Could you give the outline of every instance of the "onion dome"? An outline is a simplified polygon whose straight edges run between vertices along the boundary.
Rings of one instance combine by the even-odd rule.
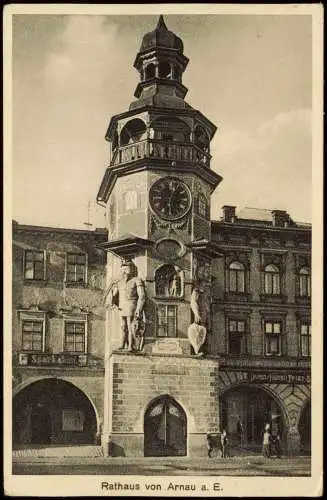
[[[183,49],[184,49],[182,40],[177,36],[173,32],[169,31],[165,23],[162,15],[160,15],[156,28],[151,32],[144,35],[141,46],[140,52],[144,52],[150,49],[158,48],[162,48],[176,50],[183,54]]]

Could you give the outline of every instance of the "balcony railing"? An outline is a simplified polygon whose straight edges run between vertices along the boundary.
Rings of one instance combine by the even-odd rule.
[[[18,360],[18,364],[21,366],[62,366],[79,367],[86,366],[88,362],[88,358],[87,354],[72,354],[62,353],[58,354],[40,353],[19,353]]]
[[[156,159],[175,161],[183,161],[191,163],[201,164],[207,167],[210,167],[210,154],[206,153],[194,144],[190,143],[186,144],[182,143],[167,142],[154,140],[145,140],[140,142],[117,148],[114,153],[112,158],[111,165],[114,166],[121,164],[139,160],[143,158]]]

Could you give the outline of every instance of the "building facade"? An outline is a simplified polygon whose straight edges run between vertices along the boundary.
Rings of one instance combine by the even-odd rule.
[[[145,35],[134,64],[141,77],[129,110],[111,118],[106,136],[111,148],[110,159],[96,198],[106,210],[107,230],[73,231],[14,225],[14,365],[15,369],[14,436],[18,445],[42,439],[33,433],[41,418],[50,413],[48,430],[44,431],[47,442],[101,442],[105,454],[127,456],[201,456],[206,454],[206,435],[226,429],[233,446],[253,450],[260,450],[264,425],[269,423],[273,432],[281,435],[284,452],[294,454],[310,450],[311,408],[310,373],[311,336],[311,226],[294,222],[288,212],[248,209],[238,213],[234,206],[224,206],[221,220],[210,220],[210,197],[222,179],[211,167],[210,142],[216,131],[216,126],[184,100],[187,90],[181,81],[188,62],[181,39],[168,30],[161,15],[155,30]],[[133,262],[135,283],[145,289],[146,300],[142,310],[142,347],[128,350],[122,342],[122,302],[112,302],[104,308],[104,300],[119,280],[121,262]],[[125,298],[136,303],[134,287],[129,290]]]
[[[105,253],[96,246],[108,238],[105,230],[86,231],[22,225],[13,222],[13,336],[13,447],[29,447],[33,445],[78,444],[93,444],[99,440],[103,418],[103,398],[105,315],[102,303],[103,289],[105,282]]]

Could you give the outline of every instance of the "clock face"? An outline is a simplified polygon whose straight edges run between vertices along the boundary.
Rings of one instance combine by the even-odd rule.
[[[168,177],[154,183],[150,189],[149,197],[151,209],[165,220],[173,220],[178,219],[185,215],[189,211],[191,204],[191,197],[189,189],[185,183],[176,178]]]

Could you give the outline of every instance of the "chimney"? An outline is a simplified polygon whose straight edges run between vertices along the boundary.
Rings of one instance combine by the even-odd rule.
[[[223,213],[223,221],[225,222],[232,223],[234,222],[236,217],[235,216],[236,207],[235,206],[231,206],[225,205],[222,207]]]
[[[282,227],[287,227],[290,221],[290,217],[288,213],[286,211],[282,210],[273,210],[272,212],[272,216],[273,226]]]

